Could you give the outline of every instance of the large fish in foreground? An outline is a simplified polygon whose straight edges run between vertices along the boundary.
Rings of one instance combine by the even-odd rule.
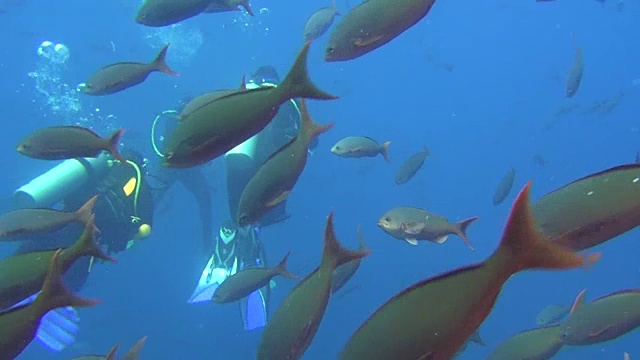
[[[351,60],[364,55],[376,49],[389,42],[414,25],[427,15],[434,4],[436,0],[368,0],[351,9],[338,24],[332,33],[325,52],[325,60],[330,62]]]
[[[167,50],[170,44],[166,44],[161,50],[153,61],[149,63],[129,62],[122,62],[114,64],[101,68],[97,72],[90,76],[88,80],[78,86],[79,91],[88,95],[108,95],[116,93],[144,82],[150,74],[157,71],[173,76],[179,76],[179,74],[173,71],[167,64],[165,60]]]
[[[144,0],[141,5],[137,13],[135,20],[139,24],[151,27],[159,27],[171,25],[195,16],[203,12],[212,2],[212,0]]]
[[[71,293],[63,286],[62,276],[65,271],[62,256],[62,250],[56,250],[50,260],[41,292],[32,304],[14,308],[0,314],[0,359],[15,359],[31,342],[35,336],[41,320],[48,312],[55,309],[69,306],[78,307],[89,307],[98,304],[98,300],[82,298]]]
[[[536,201],[532,207],[534,217],[543,234],[559,244],[570,248],[576,251],[587,249],[603,243],[640,225],[640,164],[629,164],[611,168],[579,179],[545,195]]]
[[[564,343],[568,345],[589,345],[614,340],[640,327],[640,289],[629,289],[612,293],[584,304],[585,289],[578,295],[568,319],[561,326],[562,338]]]
[[[307,42],[299,54],[291,70],[282,83],[276,87],[265,87],[237,92],[217,99],[199,108],[186,117],[168,137],[166,143],[167,150],[163,164],[168,167],[181,168],[193,167],[207,162],[221,155],[255,135],[267,126],[278,112],[280,106],[291,99],[299,97],[327,100],[338,98],[317,88],[309,78],[307,70],[307,61],[310,42]]]
[[[35,235],[47,234],[58,230],[73,222],[80,222],[84,224],[90,221],[93,211],[93,207],[98,195],[90,199],[80,208],[74,212],[66,212],[53,209],[40,208],[28,209],[19,209],[0,216],[0,240],[14,240],[22,238],[31,238]]]
[[[213,0],[207,8],[202,12],[207,13],[215,13],[232,11],[236,11],[240,10],[240,6],[244,8],[247,13],[251,16],[255,16],[254,12],[250,4],[249,0]]]
[[[367,256],[371,251],[350,251],[344,248],[338,241],[334,232],[333,219],[333,212],[328,218],[325,230],[325,242],[321,265],[316,269],[294,288],[276,311],[264,330],[256,359],[261,360],[288,359],[292,360],[301,358],[311,343],[317,331],[324,314],[331,294],[332,274],[337,266]]]
[[[205,93],[193,99],[187,103],[180,113],[178,117],[180,121],[187,118],[189,115],[202,106],[207,104],[212,101],[231,94],[241,91],[246,90],[246,85],[245,78],[244,76],[238,89],[218,90]]]
[[[102,151],[107,151],[112,154],[115,158],[126,165],[125,159],[120,154],[117,148],[119,144],[121,136],[124,130],[118,130],[108,139],[102,138],[96,133],[90,129],[78,126],[54,126],[36,130],[21,141],[17,147],[17,151],[23,155],[36,159],[47,160],[61,160],[82,157],[98,157]]]
[[[52,259],[56,251],[52,250],[38,251],[6,257],[0,261],[0,309],[5,309],[36,293],[41,288]],[[116,261],[105,253],[94,241],[95,229],[93,215],[86,225],[83,233],[71,247],[64,249],[60,255],[60,262],[64,273],[68,270],[79,257],[86,256],[93,256],[108,261]]]
[[[301,125],[298,136],[292,139],[269,157],[250,180],[244,189],[240,198],[238,206],[237,222],[241,227],[256,223],[273,208],[287,199],[302,173],[307,163],[309,146],[316,137],[332,128],[334,124],[320,125],[314,122],[309,113],[306,102],[303,98],[300,103],[301,117]]]
[[[488,360],[545,360],[550,359],[560,351],[564,345],[561,335],[561,330],[559,325],[544,327],[523,331],[509,338],[497,346],[493,352],[489,355]]]
[[[418,359],[441,360],[450,360],[491,312],[505,282],[513,275],[521,271],[531,269],[568,269],[585,265],[586,261],[572,251],[550,242],[537,230],[529,203],[530,184],[527,184],[518,196],[514,204],[498,248],[484,263],[464,267],[419,282],[393,297],[378,309],[350,338],[341,354],[339,359],[368,360],[381,359],[414,360]]]

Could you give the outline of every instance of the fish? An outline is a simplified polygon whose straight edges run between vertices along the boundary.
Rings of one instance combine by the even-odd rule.
[[[151,27],[162,27],[174,24],[198,15],[207,9],[207,7],[211,4],[212,0],[145,0],[142,3],[136,15],[135,21],[139,24]]]
[[[536,324],[539,326],[546,326],[556,324],[558,323],[568,315],[571,307],[566,305],[548,305],[538,313],[536,317]]]
[[[108,355],[86,355],[82,356],[76,357],[70,360],[116,360],[117,352],[119,346],[116,343],[110,350],[107,354]]]
[[[187,103],[178,116],[179,121],[186,119],[189,115],[202,106],[206,105],[210,102],[225,96],[241,91],[246,90],[246,86],[245,77],[243,76],[240,88],[236,89],[226,90],[219,90],[208,92],[193,99]]]
[[[579,251],[597,246],[640,225],[640,164],[628,164],[615,167],[583,177],[542,196],[533,205],[533,212],[542,233],[557,244]]]
[[[106,151],[123,164],[127,164],[126,160],[122,157],[117,148],[120,142],[120,138],[124,131],[123,129],[118,130],[108,139],[102,138],[96,133],[90,129],[79,126],[53,126],[39,129],[31,133],[20,142],[17,147],[17,151],[21,154],[35,159],[48,160],[60,160],[84,157],[98,157],[102,151]]]
[[[488,360],[545,360],[550,359],[558,353],[562,348],[564,344],[561,337],[560,324],[551,326],[532,329],[521,332],[509,338],[497,346],[493,352],[488,356]]]
[[[72,293],[63,286],[62,275],[66,270],[63,258],[63,251],[59,249],[54,252],[49,261],[40,293],[34,301],[28,305],[13,308],[0,314],[0,359],[13,359],[22,353],[35,337],[42,318],[51,310],[70,306],[75,307],[90,307],[100,304],[99,300],[83,298]]]
[[[399,185],[404,184],[414,177],[417,172],[421,169],[427,156],[431,155],[426,145],[425,144],[424,150],[419,152],[412,155],[402,164],[398,170],[395,181]]]
[[[320,325],[331,295],[332,275],[337,266],[368,256],[371,251],[349,251],[342,246],[337,239],[334,229],[333,212],[328,215],[324,239],[324,250],[320,266],[299,283],[287,296],[267,324],[263,332],[257,355],[257,360],[278,359],[300,359],[311,343]]]
[[[567,345],[589,345],[602,343],[616,339],[634,330],[640,326],[640,289],[630,289],[618,291],[604,296],[585,304],[586,288],[577,296],[568,319],[561,325],[562,341]]]
[[[10,256],[0,260],[0,309],[5,309],[36,293],[41,288],[52,259],[56,251],[52,250],[39,251]],[[85,226],[83,233],[71,247],[63,250],[60,256],[63,272],[67,271],[79,257],[92,256],[108,261],[113,262],[117,260],[106,254],[93,240],[97,229],[94,225],[94,216],[92,216]]]
[[[303,40],[314,40],[322,36],[331,26],[336,16],[341,15],[338,11],[336,5],[335,0],[332,0],[332,6],[328,7],[323,7],[315,11],[308,19],[305,25],[303,36]]]
[[[161,50],[155,59],[149,63],[127,62],[122,62],[106,66],[100,69],[89,77],[87,81],[78,85],[78,91],[84,94],[91,95],[111,95],[143,83],[152,72],[161,72],[173,76],[180,76],[180,74],[172,70],[165,61],[166,53],[171,44],[167,44]]]
[[[250,138],[265,128],[278,112],[280,105],[294,98],[310,98],[322,100],[333,100],[338,98],[319,89],[308,79],[307,64],[308,53],[311,42],[307,42],[300,52],[291,70],[282,83],[276,87],[263,87],[234,93],[217,99],[199,108],[182,121],[168,136],[165,145],[167,150],[163,162],[163,166],[175,168],[186,168],[203,164],[221,155]]]
[[[147,336],[145,336],[140,339],[134,345],[120,360],[139,360],[140,358],[140,352],[142,348],[146,342],[147,338]]]
[[[84,205],[74,212],[67,212],[51,209],[42,208],[28,209],[20,209],[4,214],[0,216],[0,240],[14,240],[22,238],[31,238],[35,235],[39,235],[57,231],[74,222],[80,222],[86,225],[93,213],[93,207],[97,198],[97,195],[87,201]]]
[[[360,57],[386,44],[416,24],[428,14],[436,1],[432,0],[368,0],[351,9],[333,31],[325,51],[325,61],[330,62],[353,60]]]
[[[497,187],[496,187],[492,201],[494,206],[500,205],[508,196],[512,188],[515,179],[516,171],[513,167],[505,174],[504,174]]]
[[[421,281],[395,295],[373,313],[356,331],[349,339],[338,357],[343,360],[360,359],[414,359],[447,360],[452,358],[464,343],[489,315],[506,281],[514,274],[528,269],[568,269],[587,266],[599,259],[595,254],[586,258],[570,250],[550,242],[538,231],[530,207],[530,191],[531,185],[529,181],[518,195],[514,203],[499,245],[495,252],[482,263],[463,267]]]
[[[355,136],[349,136],[338,141],[331,149],[331,153],[340,157],[352,158],[373,157],[380,155],[382,155],[387,162],[390,162],[390,158],[388,153],[388,149],[390,145],[390,141],[385,142],[381,145],[375,140],[369,137]]]
[[[570,70],[567,80],[565,92],[566,97],[569,98],[573,97],[579,89],[583,75],[584,69],[584,58],[583,49],[576,45],[575,56],[574,64]],[[573,34],[572,37],[573,40]]]
[[[280,275],[291,279],[298,280],[299,278],[287,270],[287,261],[290,254],[288,252],[278,265],[272,268],[258,267],[254,267],[246,268],[232,275],[222,282],[213,295],[212,301],[216,303],[227,303],[237,301],[249,295],[255,291],[268,285],[273,277]]]
[[[300,103],[301,124],[298,136],[294,137],[268,158],[249,181],[242,192],[237,209],[237,222],[242,227],[256,223],[273,208],[287,199],[302,173],[307,163],[309,147],[313,139],[332,128],[335,124],[319,125],[313,121],[309,112],[306,102],[303,98]]]
[[[417,245],[417,240],[426,240],[441,244],[445,242],[450,234],[454,234],[460,237],[471,250],[474,249],[468,239],[466,233],[468,226],[480,217],[472,217],[456,223],[449,222],[446,218],[434,213],[431,213],[419,208],[411,207],[398,207],[388,211],[379,219],[377,224],[383,231],[397,239],[404,240],[413,246]]]
[[[213,0],[203,12],[206,13],[213,13],[233,11],[238,11],[240,6],[244,8],[247,13],[251,16],[255,16],[254,12],[250,4],[249,0]]]
[[[361,258],[345,263],[337,267],[334,271],[332,277],[332,294],[334,294],[342,288],[355,274],[359,267],[361,263]],[[358,225],[358,235],[360,244],[359,251],[364,252],[369,249],[365,243],[364,238],[361,231],[361,227]]]

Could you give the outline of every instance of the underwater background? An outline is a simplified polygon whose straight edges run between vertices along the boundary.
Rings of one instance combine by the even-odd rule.
[[[320,143],[288,201],[289,220],[261,230],[270,266],[290,250],[289,270],[305,276],[320,263],[325,217],[333,210],[338,238],[349,247],[357,247],[356,227],[360,224],[371,252],[343,293],[332,297],[323,322],[304,359],[334,359],[352,333],[379,305],[414,282],[460,266],[484,260],[496,248],[517,189],[533,179],[533,199],[580,177],[618,165],[633,162],[640,143],[640,2],[628,0],[622,10],[614,1],[561,1],[551,2],[492,0],[476,1],[440,0],[429,16],[391,43],[363,58],[343,63],[326,63],[321,56],[328,36],[315,41],[310,50],[309,72],[319,87],[342,97],[334,102],[309,101],[310,113],[318,123],[336,122],[335,128],[320,137]],[[157,113],[173,108],[180,99],[213,89],[234,87],[258,66],[272,64],[284,77],[302,44],[302,30],[308,15],[328,1],[252,0],[255,18],[241,12],[202,15],[165,28],[146,28],[132,21],[140,2],[117,0],[104,2],[0,0],[0,89],[4,122],[0,138],[0,210],[10,210],[12,191],[56,164],[27,158],[14,151],[18,140],[39,127],[81,123],[106,136],[118,127],[128,129],[121,141],[143,152],[151,164],[160,162],[150,146],[150,127]],[[128,251],[117,255],[118,264],[96,266],[80,294],[104,300],[98,307],[79,310],[81,321],[76,344],[57,354],[34,341],[18,359],[68,359],[85,353],[105,353],[117,342],[122,352],[146,334],[142,359],[254,359],[262,330],[243,332],[237,304],[187,304],[187,300],[202,271],[200,229],[195,201],[182,187],[175,187],[156,209],[152,235]],[[586,287],[589,300],[619,290],[638,287],[640,272],[637,228],[598,247],[603,258],[591,268],[558,272],[532,271],[516,275],[506,284],[491,315],[479,329],[487,346],[470,345],[459,359],[483,359],[505,338],[535,326],[536,313],[549,304],[569,304]],[[414,247],[384,234],[375,223],[386,210],[400,205],[422,207],[457,221],[472,216],[481,217],[467,232],[476,252],[472,252],[458,239],[450,239],[444,247],[429,243]],[[109,97],[90,97],[77,93],[76,86],[99,66],[127,59],[148,62],[167,41],[172,43],[166,60],[181,77],[151,75],[146,84]],[[391,165],[380,159],[338,159],[328,151],[333,143],[347,135],[364,135],[390,142]],[[583,347],[565,347],[555,359],[622,359],[622,353],[640,354],[640,333],[635,331],[613,342]],[[224,168],[220,158],[204,166],[214,188],[214,224],[227,218]],[[403,186],[393,184],[399,162],[427,144],[432,154],[414,180]],[[575,42],[584,49],[585,69],[580,90],[571,100],[564,97],[564,79],[574,60]],[[490,199],[502,176],[511,166],[517,170],[514,188],[506,202],[494,207]],[[271,297],[271,313],[296,283],[279,279]],[[68,52],[37,52],[44,40],[64,45]],[[611,111],[592,111],[594,104],[612,98],[621,99]],[[17,244],[0,243],[0,256],[9,256]],[[356,1],[337,1],[343,15]],[[574,107],[568,114],[556,114],[561,107]],[[437,310],[424,303],[424,312]],[[543,166],[534,157],[544,158]]]

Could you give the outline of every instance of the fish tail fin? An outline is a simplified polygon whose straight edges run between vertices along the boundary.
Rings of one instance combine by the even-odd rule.
[[[314,122],[308,110],[307,104],[305,99],[303,98],[300,103],[301,117],[301,124],[302,134],[310,141],[318,136],[323,133],[331,129],[336,124],[330,123],[325,125],[321,125]]]
[[[479,217],[470,217],[472,218],[465,219],[455,224],[456,226],[456,233],[465,243],[472,251],[474,250],[473,246],[471,244],[468,239],[466,232],[467,229],[470,224],[479,219]]]
[[[122,134],[125,132],[125,129],[118,129],[108,140],[107,148],[106,150],[110,152],[113,156],[115,158],[119,161],[124,165],[128,164],[126,161],[119,152],[118,148]]]
[[[173,76],[180,76],[180,74],[174,71],[170,68],[166,62],[166,54],[168,49],[171,44],[169,43],[163,47],[158,54],[152,63],[152,70],[157,71]]]
[[[508,258],[509,275],[525,269],[569,269],[584,266],[589,263],[597,261],[599,254],[595,254],[595,256],[583,257],[579,255],[574,251],[556,244],[550,241],[540,233],[535,222],[530,205],[530,181],[517,196],[508,219],[497,253],[503,252]]]
[[[390,141],[386,141],[386,142],[382,144],[382,146],[381,153],[386,161],[390,163],[391,162],[390,157],[388,151],[388,149],[391,143]]]
[[[294,274],[289,272],[287,268],[287,262],[290,255],[290,252],[285,255],[285,256],[277,266],[275,269],[276,273],[282,276],[296,280],[300,280],[298,276]]]
[[[331,212],[328,217],[325,232],[325,242],[322,262],[331,261],[335,261],[336,267],[342,264],[368,256],[371,251],[367,249],[367,250],[350,251],[342,246],[337,239],[335,234],[333,222],[333,212]]]
[[[106,356],[106,360],[115,360],[117,355],[117,353],[119,346],[120,345],[116,344],[110,350]]]
[[[93,214],[93,208],[97,199],[98,195],[96,195],[91,198],[81,207],[76,211],[76,215],[79,221],[86,225],[91,219],[91,217]]]
[[[107,255],[95,241],[95,234],[98,228],[94,225],[95,215],[92,215],[85,225],[85,228],[82,234],[75,244],[68,249],[74,256],[71,257],[75,259],[84,256],[92,256],[110,262],[116,262],[117,260]]]
[[[52,310],[63,307],[90,307],[99,304],[100,300],[84,298],[76,295],[72,293],[63,285],[62,276],[64,272],[64,266],[60,256],[63,250],[59,249],[54,255],[43,285],[42,290],[34,302],[34,305],[38,307],[39,311],[43,315]]]
[[[360,224],[357,229],[360,247],[359,249],[362,251],[364,251],[369,250],[368,246],[367,246],[362,233]]]
[[[297,97],[308,98],[323,100],[331,100],[339,98],[318,88],[309,78],[307,66],[308,53],[311,41],[307,41],[297,57],[290,71],[285,78],[281,85],[277,87],[278,91],[283,91],[287,98],[293,98]]]
[[[140,352],[146,341],[148,337],[149,336],[145,336],[136,342],[136,343],[125,355],[122,359],[133,360],[139,360],[140,356]]]
[[[243,1],[239,2],[239,5],[243,7],[250,16],[255,16],[249,0],[241,0]]]

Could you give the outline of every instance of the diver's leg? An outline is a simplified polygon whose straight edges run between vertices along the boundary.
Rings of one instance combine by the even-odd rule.
[[[271,284],[268,284],[264,287],[255,291],[245,298],[240,301],[240,308],[244,329],[248,331],[264,327],[268,320]],[[266,267],[266,254],[262,243],[257,236],[257,229],[253,228],[251,230],[251,235],[248,240],[249,246],[243,254],[244,256],[243,261],[246,267],[251,267],[255,266],[262,267]]]
[[[200,220],[202,228],[202,237],[204,253],[203,260],[206,261],[206,258],[212,254],[214,250],[213,227],[212,220],[213,216],[212,211],[212,199],[211,188],[204,175],[200,169],[192,169],[188,170],[183,170],[179,177],[180,182],[184,185],[187,190],[192,193],[198,205],[199,209]]]

